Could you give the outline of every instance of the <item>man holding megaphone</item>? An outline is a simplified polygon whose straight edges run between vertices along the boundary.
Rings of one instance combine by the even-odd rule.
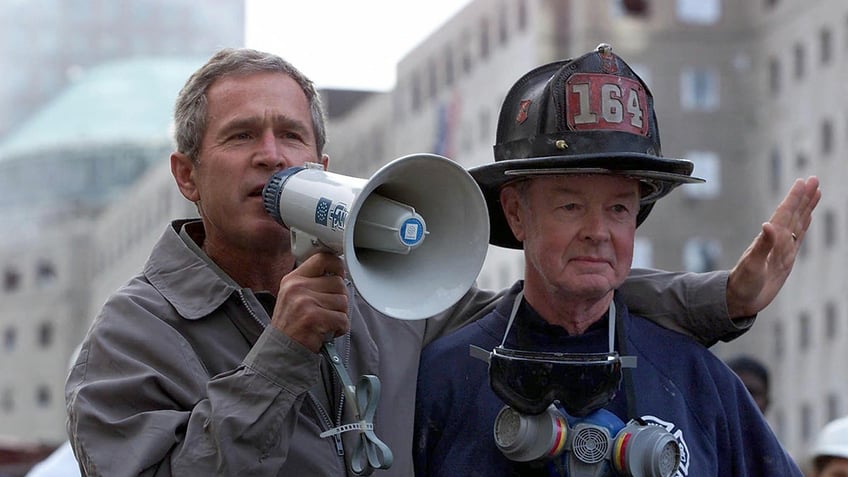
[[[292,251],[292,232],[266,211],[265,189],[276,172],[313,163],[326,170],[324,117],[313,83],[280,57],[245,49],[219,51],[188,80],[177,100],[175,119],[176,152],[171,155],[171,169],[180,192],[196,205],[201,219],[176,221],[168,226],[141,273],[109,298],[90,329],[66,384],[69,435],[81,470],[88,475],[277,475],[334,476],[377,473],[407,477],[412,474],[412,433],[416,375],[420,351],[429,341],[487,313],[498,295],[471,287],[450,304],[462,279],[445,292],[440,285],[453,279],[453,264],[425,269],[425,276],[443,271],[437,278],[427,278],[398,306],[376,294],[400,261],[342,234],[306,238],[319,251],[305,253],[301,263]],[[687,322],[662,324],[689,332],[705,343],[734,337],[753,321],[727,319],[755,314],[771,301],[789,273],[795,251],[766,232],[731,274],[722,272],[706,275],[649,273],[647,278],[631,284],[628,306],[661,316],[686,315],[670,294],[698,295],[703,304]],[[426,230],[422,244],[409,253],[410,261],[440,243],[437,231],[451,225],[397,190],[394,173],[422,163],[442,169],[445,161],[418,159],[397,164],[363,184],[350,185],[351,203],[340,208],[336,197],[314,197],[316,209],[303,216],[338,224],[356,218],[356,230],[375,209],[364,199],[379,196],[416,209],[422,219],[421,227],[399,226],[407,240]],[[387,317],[399,315],[431,299],[448,308],[428,320],[398,320]],[[793,201],[783,203],[784,211],[808,224],[810,210]],[[301,180],[299,171],[277,190],[283,195]],[[340,368],[365,379],[347,383]],[[465,176],[454,169],[445,173],[462,185]],[[329,242],[340,237],[344,259]],[[391,305],[380,312],[368,300]],[[379,219],[378,228],[393,221]],[[776,259],[789,266],[774,267]]]

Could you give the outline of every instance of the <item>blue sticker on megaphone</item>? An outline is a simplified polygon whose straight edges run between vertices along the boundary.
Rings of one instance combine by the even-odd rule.
[[[420,242],[423,236],[424,228],[422,221],[416,218],[408,218],[403,223],[400,229],[400,238],[403,243],[408,246],[415,246]]]

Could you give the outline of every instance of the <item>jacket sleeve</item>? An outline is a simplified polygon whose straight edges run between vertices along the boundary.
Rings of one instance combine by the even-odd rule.
[[[468,323],[483,317],[493,309],[500,297],[504,295],[506,290],[496,292],[479,288],[475,285],[454,305],[442,313],[426,320],[426,329],[424,340],[425,346],[438,337],[447,335]]]
[[[753,325],[756,316],[740,318],[729,317],[726,301],[726,288],[729,271],[702,273],[671,272],[659,270],[634,268],[618,291],[630,311],[657,323],[664,327],[690,336],[709,347],[719,341],[730,341],[742,335]],[[425,344],[483,316],[490,311],[505,291],[494,292],[473,287],[458,303],[445,312],[427,320]]]
[[[634,268],[625,282],[618,291],[632,313],[642,316],[667,328],[690,336],[707,346],[711,346],[720,340],[725,342],[733,340],[748,330],[753,324],[756,317],[738,318],[729,317],[726,301],[726,288],[729,271],[722,271],[703,273],[688,273]]]
[[[89,333],[66,383],[68,433],[83,475],[97,476],[244,475],[276,475],[286,458],[288,442],[294,431],[297,412],[306,392],[318,381],[319,357],[293,342],[271,327],[265,330],[241,364],[231,371],[210,377],[190,345],[179,333],[131,299],[124,297],[107,303]]]

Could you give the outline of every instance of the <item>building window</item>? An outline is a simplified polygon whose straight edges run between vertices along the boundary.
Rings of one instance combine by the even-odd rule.
[[[470,35],[467,31],[463,35],[463,43],[462,56],[461,60],[463,73],[466,74],[470,72],[472,68],[473,63],[471,50],[468,45],[470,45]]]
[[[796,79],[802,79],[805,74],[805,64],[806,60],[805,56],[805,50],[802,44],[796,43],[793,49],[794,73]]]
[[[498,39],[500,44],[504,45],[508,42],[509,36],[509,26],[508,22],[509,16],[505,7],[502,5],[501,7],[498,24]]]
[[[834,339],[838,332],[838,314],[836,305],[832,302],[828,302],[825,306],[825,330],[826,334],[825,339],[830,340]]]
[[[836,214],[831,210],[826,210],[824,213],[823,221],[825,248],[831,248],[837,243],[837,237]]]
[[[43,348],[49,347],[52,344],[54,335],[54,329],[53,324],[49,322],[46,322],[41,324],[38,330],[38,345]]]
[[[523,32],[527,29],[528,17],[526,0],[518,0],[518,31]]]
[[[20,288],[22,279],[20,272],[15,269],[10,267],[5,270],[3,279],[4,283],[3,287],[6,292],[12,292],[17,290]]]
[[[809,314],[805,313],[801,313],[799,320],[799,347],[800,351],[804,352],[810,347],[811,335],[810,328],[811,326]]]
[[[680,21],[688,23],[707,25],[716,23],[720,19],[721,13],[721,0],[677,0],[677,16]]]
[[[820,60],[823,65],[829,64],[832,59],[832,34],[830,30],[826,27],[821,29],[819,33],[820,53]]]
[[[805,169],[809,164],[809,160],[805,152],[799,151],[796,155],[796,161],[795,167],[799,170]]]
[[[829,156],[833,152],[834,146],[834,128],[832,120],[826,118],[822,123],[820,129],[821,153],[825,156]]]
[[[55,268],[51,262],[43,261],[37,265],[36,272],[36,285],[40,288],[44,288],[54,284],[56,281],[56,273]]]
[[[720,99],[720,85],[719,76],[716,71],[712,69],[690,67],[681,71],[681,106],[684,110],[695,111],[713,111],[718,108]]]
[[[36,393],[36,402],[38,406],[43,408],[49,406],[51,400],[50,397],[50,390],[46,385],[42,385],[37,388]]]
[[[479,34],[480,48],[480,57],[484,59],[488,58],[490,51],[489,28],[489,22],[487,18],[482,18],[480,22],[480,30]]]
[[[683,254],[683,260],[686,271],[699,273],[717,270],[719,266],[721,254],[721,245],[719,241],[714,239],[694,238],[688,240],[684,246]]]
[[[17,339],[17,331],[15,327],[9,326],[4,331],[4,335],[3,339],[4,345],[4,349],[7,351],[11,351],[15,348]]]
[[[703,200],[714,199],[720,196],[722,187],[721,178],[721,163],[717,154],[710,151],[691,151],[686,154],[686,159],[690,160],[694,165],[693,175],[705,179],[705,183],[690,184],[685,187],[681,188],[688,198]]]
[[[437,96],[438,90],[438,71],[435,60],[431,59],[428,63],[428,98],[432,100]]]
[[[780,91],[781,83],[781,68],[780,61],[776,58],[771,58],[768,63],[768,81],[769,91],[775,94]]]

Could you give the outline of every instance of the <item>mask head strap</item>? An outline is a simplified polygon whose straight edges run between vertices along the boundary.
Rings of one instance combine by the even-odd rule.
[[[609,348],[609,353],[613,353],[615,351],[614,346],[616,315],[615,301],[611,300],[608,314],[609,316],[608,338]],[[513,304],[504,335],[500,346],[501,348],[505,347],[505,341],[519,309],[524,296],[523,289],[517,295]]]

